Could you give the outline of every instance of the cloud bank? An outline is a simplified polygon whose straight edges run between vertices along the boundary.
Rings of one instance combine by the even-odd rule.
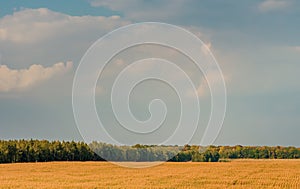
[[[48,39],[57,38],[57,36],[66,37],[69,35],[76,37],[74,34],[78,34],[84,35],[88,31],[95,30],[107,32],[116,27],[122,25],[127,24],[118,16],[105,17],[103,16],[72,16],[65,14],[57,12],[52,11],[46,8],[41,8],[37,9],[26,9],[16,12],[12,15],[8,15],[0,20],[0,41],[10,41],[16,43],[32,43],[42,41]]]
[[[37,64],[32,65],[27,69],[11,69],[6,65],[0,65],[0,92],[18,91],[27,89],[42,83],[43,82],[57,76],[64,74],[68,72],[73,69],[73,64],[72,62],[68,62],[65,64],[61,62],[59,62],[50,67],[45,67],[41,65],[35,65]]]

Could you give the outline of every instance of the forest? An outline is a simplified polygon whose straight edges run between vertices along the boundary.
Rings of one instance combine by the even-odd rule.
[[[296,159],[300,158],[300,148],[276,146],[272,147],[268,146],[243,146],[239,145],[233,146],[212,146],[204,147],[195,145],[175,146],[168,146],[146,145],[137,144],[133,146],[119,146],[98,142],[94,142],[87,144],[83,142],[66,141],[30,140],[10,140],[8,141],[0,140],[0,163],[34,162],[65,161],[162,161],[185,162],[189,161],[200,162],[210,162],[225,161],[228,159],[247,158],[256,159]]]

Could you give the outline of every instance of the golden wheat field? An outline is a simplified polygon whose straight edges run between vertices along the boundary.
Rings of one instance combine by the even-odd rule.
[[[126,168],[105,162],[64,162],[32,163],[0,164],[0,188],[73,188],[169,188],[300,188],[300,160],[237,160],[229,162],[203,163],[194,163],[190,162],[182,163],[166,163],[153,167],[140,169]]]

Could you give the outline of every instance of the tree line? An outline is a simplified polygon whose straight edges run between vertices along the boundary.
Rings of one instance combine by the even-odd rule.
[[[247,158],[258,159],[295,159],[300,158],[300,148],[292,147],[286,147],[278,146],[274,147],[264,146],[243,146],[239,145],[233,146],[213,146],[203,147],[195,145],[175,146],[168,146],[146,145],[137,144],[133,146],[119,146],[98,142],[94,142],[87,144],[83,142],[67,141],[28,140],[12,140],[6,141],[0,140],[0,163],[31,162],[65,161],[163,161],[184,162],[188,161],[201,162],[216,162],[225,159]]]
[[[7,141],[0,141],[0,163],[25,162],[36,162],[59,161],[76,161],[103,160],[98,156],[90,149],[88,145],[83,142],[65,141],[58,141],[36,140],[11,140]]]
[[[213,162],[225,159],[235,159],[239,158],[250,159],[300,159],[300,148],[292,147],[293,146],[288,147],[276,146],[273,147],[269,146],[243,146],[239,145],[233,146],[211,146],[207,147],[195,146],[185,145],[183,151],[180,153],[187,153],[191,154],[189,158],[192,161],[209,161]]]

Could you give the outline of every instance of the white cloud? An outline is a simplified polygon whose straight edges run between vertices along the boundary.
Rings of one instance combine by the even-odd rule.
[[[11,69],[6,65],[0,65],[0,92],[18,91],[27,89],[42,83],[42,82],[50,79],[59,75],[60,75],[64,74],[68,72],[73,68],[73,64],[72,62],[68,62],[65,64],[61,62],[55,64],[51,67],[44,67],[41,65],[35,65],[37,64],[32,65],[27,69]]]
[[[171,2],[167,0],[162,0],[153,2],[149,1],[131,0],[124,1],[106,0],[90,0],[90,4],[95,7],[106,7],[112,10],[117,11],[122,11],[124,14],[126,18],[137,20],[143,20],[156,19],[156,20],[167,19],[173,16],[178,16],[178,12],[182,9],[183,5],[189,1],[176,0],[172,0],[172,2]]]
[[[31,88],[43,82],[44,87],[40,86],[37,91],[45,90],[49,86],[55,83],[64,87],[56,88],[50,92],[54,92],[69,90],[68,86],[72,86],[72,80],[69,79],[70,74],[65,75],[68,77],[61,76],[60,78],[68,79],[63,82],[55,79],[60,73],[64,73],[70,69],[70,64],[64,65],[61,63],[53,65],[53,63],[60,62],[65,62],[70,59],[76,65],[90,45],[103,35],[119,27],[130,23],[117,16],[106,17],[100,16],[73,16],[43,8],[37,9],[24,9],[7,16],[0,18],[0,53],[2,66],[0,68],[0,92],[8,92],[0,95],[11,94],[17,91],[21,91],[25,95],[25,91],[30,92],[27,88]],[[33,64],[42,64],[40,65],[31,65]]]
[[[98,39],[109,32],[121,26],[131,23],[117,16],[106,17],[100,16],[71,16],[63,13],[55,12],[45,8],[41,8],[39,9],[25,9],[6,16],[0,19],[0,53],[2,56],[2,64],[9,63],[8,66],[19,69],[21,68],[28,67],[33,64],[40,63],[46,67],[50,66],[56,62],[72,60],[76,66],[88,48]]]
[[[113,10],[118,10],[131,7],[132,5],[140,2],[140,0],[132,0],[122,1],[106,0],[92,0],[91,3],[91,5],[95,7],[99,7],[102,6],[107,7]]]
[[[285,47],[281,47],[282,51],[286,52],[284,51],[286,51],[290,53],[292,52],[293,53],[297,53],[297,55],[300,51],[300,46],[283,46]]]
[[[264,2],[260,3],[258,7],[260,11],[265,12],[276,10],[283,9],[289,6],[290,4],[290,2],[286,0],[265,0]]]
[[[188,91],[187,94],[188,96],[193,97],[206,97],[211,95],[210,91],[210,87],[208,84],[208,80],[212,86],[216,84],[218,85],[223,83],[223,80],[219,80],[223,78],[225,83],[229,82],[230,80],[230,79],[226,74],[225,76],[223,72],[222,74],[224,75],[221,77],[219,76],[219,72],[216,70],[217,71],[212,71],[207,74],[205,78],[204,75],[201,79],[200,83],[197,87],[196,90],[196,94],[195,91]],[[217,92],[219,92],[218,90]]]
[[[124,21],[118,16],[105,17],[101,16],[72,16],[57,12],[55,12],[45,8],[40,8],[38,9],[27,9],[16,12],[12,15],[8,15],[0,20],[0,41],[11,41],[17,43],[31,43],[47,39],[57,38],[62,36],[66,37],[70,35],[79,34],[84,35],[88,31],[95,30],[107,32],[119,26],[129,23]]]
[[[295,50],[299,52],[300,52],[300,46],[298,46],[294,47]]]
[[[205,55],[209,55],[211,53],[212,47],[212,46],[210,42],[206,44],[204,44],[202,45],[201,50]]]

